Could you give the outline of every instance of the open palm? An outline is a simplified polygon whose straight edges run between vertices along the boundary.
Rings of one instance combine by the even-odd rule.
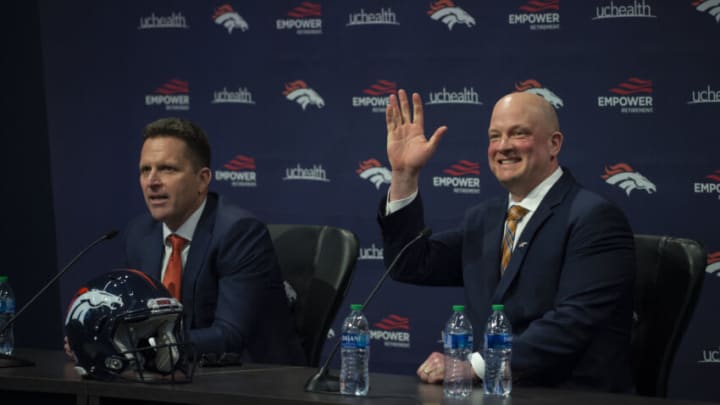
[[[434,153],[441,138],[448,129],[444,126],[439,127],[429,139],[424,134],[423,108],[420,96],[416,93],[412,94],[413,110],[411,115],[407,94],[404,90],[399,90],[397,96],[391,94],[386,112],[387,136],[387,154],[394,173],[402,173],[415,177]]]

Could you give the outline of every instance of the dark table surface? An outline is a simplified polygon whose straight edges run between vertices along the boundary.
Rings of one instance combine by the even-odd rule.
[[[17,350],[16,355],[34,361],[35,367],[0,368],[0,391],[27,394],[65,394],[79,398],[75,403],[154,403],[219,404],[276,404],[280,403],[303,404],[417,404],[512,404],[516,405],[531,404],[589,405],[600,404],[652,404],[702,404],[698,402],[636,396],[536,388],[515,388],[509,398],[484,397],[480,386],[475,389],[470,399],[461,401],[450,401],[442,398],[442,386],[423,384],[414,376],[371,373],[370,382],[370,394],[366,397],[348,397],[335,394],[307,393],[303,388],[306,381],[317,370],[313,368],[269,365],[244,365],[240,367],[214,368],[200,368],[191,384],[162,385],[125,382],[105,382],[83,379],[76,374],[73,365],[62,351],[32,350]]]

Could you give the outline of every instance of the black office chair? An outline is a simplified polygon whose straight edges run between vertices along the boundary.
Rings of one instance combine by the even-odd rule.
[[[318,366],[324,342],[347,289],[359,253],[357,238],[352,232],[331,226],[311,225],[267,224],[274,245],[284,279],[292,288],[297,295],[292,307],[296,323],[308,361],[311,366]]]
[[[647,235],[635,235],[636,252],[638,268],[635,287],[634,320],[632,335],[632,350],[633,374],[638,395],[666,397],[669,374],[680,341],[694,310],[704,277],[706,262],[706,254],[704,248],[696,241],[665,236]]]

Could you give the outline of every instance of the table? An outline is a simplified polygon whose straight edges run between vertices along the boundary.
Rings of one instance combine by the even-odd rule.
[[[32,350],[17,350],[17,355],[35,361],[35,366],[0,369],[0,401],[1,405],[20,404],[64,404],[87,405],[140,404],[156,405],[169,403],[186,404],[298,404],[425,404],[522,405],[526,404],[585,405],[627,404],[632,405],[657,405],[702,404],[698,402],[612,394],[533,388],[516,388],[509,398],[483,397],[481,388],[475,388],[471,399],[463,401],[452,401],[442,400],[442,386],[423,384],[415,376],[371,373],[371,389],[368,397],[350,397],[333,394],[309,393],[303,391],[304,382],[317,370],[313,368],[272,365],[244,365],[240,367],[214,368],[200,368],[191,384],[162,385],[122,382],[103,382],[83,379],[76,374],[71,363],[62,351]]]

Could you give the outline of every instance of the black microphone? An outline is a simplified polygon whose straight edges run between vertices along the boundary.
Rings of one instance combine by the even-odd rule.
[[[0,328],[0,334],[4,333],[28,307],[32,304],[51,286],[71,268],[73,264],[79,260],[84,254],[96,245],[105,240],[113,239],[118,234],[118,230],[111,230],[94,241],[79,253],[67,264],[24,305]],[[0,354],[0,368],[23,366],[33,366],[34,362],[9,355]]]
[[[329,364],[335,355],[343,339],[339,338],[324,363],[318,370],[306,383],[304,388],[306,392],[339,393],[340,389],[338,376],[333,376],[329,374]],[[408,248],[421,238],[430,236],[432,231],[429,227],[425,227],[421,232],[410,241],[403,246],[374,287],[362,305],[364,310],[375,295],[378,290],[395,266],[398,260]]]

